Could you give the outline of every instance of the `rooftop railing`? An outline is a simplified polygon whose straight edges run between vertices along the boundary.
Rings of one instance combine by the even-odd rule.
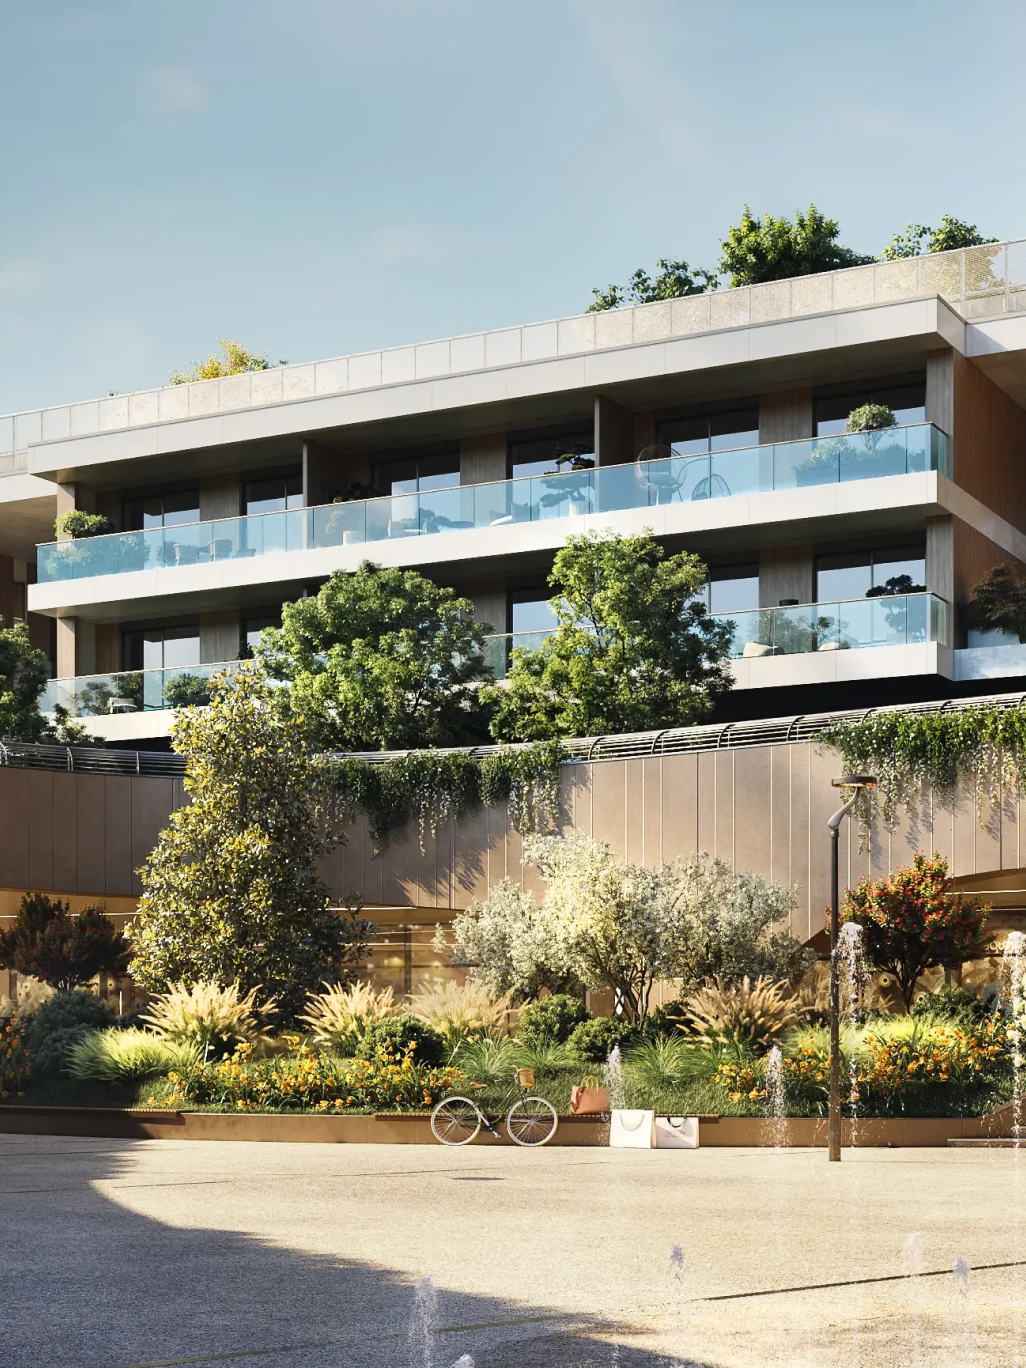
[[[933,470],[951,473],[947,435],[929,423],[836,437],[807,439],[693,455],[672,455],[667,458],[351,502],[120,533],[41,545],[37,557],[38,583],[50,583],[157,568],[164,569],[288,552],[410,539],[417,536],[680,503]]]
[[[845,310],[940,296],[970,320],[992,319],[1026,310],[1026,238],[1007,242],[866,265],[838,271],[560,319],[210,380],[171,386],[0,417],[0,457],[41,443],[233,412],[576,355]]]

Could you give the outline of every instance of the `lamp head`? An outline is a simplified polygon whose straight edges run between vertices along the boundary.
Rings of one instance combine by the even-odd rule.
[[[878,781],[876,776],[868,775],[846,775],[831,781],[832,786],[836,788],[870,788],[876,786]]]

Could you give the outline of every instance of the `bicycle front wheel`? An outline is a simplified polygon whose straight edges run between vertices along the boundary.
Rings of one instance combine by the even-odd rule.
[[[506,1127],[511,1139],[518,1145],[531,1147],[544,1145],[552,1139],[558,1126],[558,1116],[554,1107],[546,1100],[536,1097],[527,1097],[518,1102],[510,1109],[506,1121]]]
[[[440,1102],[433,1110],[430,1123],[432,1132],[437,1140],[445,1146],[460,1146],[470,1143],[479,1133],[482,1123],[481,1115],[473,1100],[461,1097],[449,1097]]]

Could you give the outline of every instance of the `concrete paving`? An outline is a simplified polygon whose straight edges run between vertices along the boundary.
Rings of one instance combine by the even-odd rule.
[[[468,1354],[478,1368],[669,1368],[669,1364],[722,1368],[1025,1368],[1026,1356],[1026,1154],[1004,1150],[865,1150],[831,1167],[821,1151],[720,1150],[661,1152],[141,1142],[0,1136],[0,1368],[148,1368],[225,1363],[283,1368],[447,1368]]]

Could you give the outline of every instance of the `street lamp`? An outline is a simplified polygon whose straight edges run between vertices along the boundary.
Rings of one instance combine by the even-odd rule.
[[[848,791],[844,804],[828,821],[831,839],[831,912],[830,935],[830,1079],[828,1133],[828,1161],[838,1163],[841,1159],[840,1021],[840,976],[837,952],[839,933],[839,830],[844,817],[851,811],[862,791],[876,785],[877,777],[866,775],[847,775],[831,781],[833,787]]]

